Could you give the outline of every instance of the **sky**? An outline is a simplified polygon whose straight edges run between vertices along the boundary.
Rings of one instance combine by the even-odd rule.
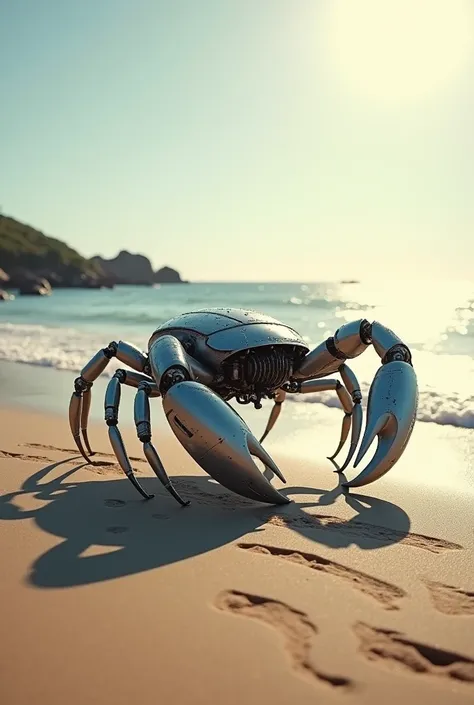
[[[120,249],[147,254],[155,267],[172,265],[191,281],[312,281],[371,277],[392,281],[410,277],[474,279],[474,5],[472,0],[133,0],[0,0],[0,206],[3,212],[65,241],[85,255],[115,256]]]

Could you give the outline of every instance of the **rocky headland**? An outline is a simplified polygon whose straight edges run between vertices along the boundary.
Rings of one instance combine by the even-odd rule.
[[[5,290],[16,289],[20,295],[48,295],[55,288],[112,288],[116,285],[138,285],[151,286],[155,284],[184,283],[178,271],[166,266],[155,271],[149,259],[141,254],[133,254],[123,249],[114,259],[106,259],[98,255],[89,259],[84,257],[64,242],[46,235],[33,227],[7,216],[0,216],[0,300],[8,300],[13,297]]]
[[[99,256],[93,257],[91,261],[95,263],[111,279],[118,284],[141,285],[152,285],[156,283],[187,283],[182,280],[178,271],[166,266],[156,271],[154,271],[149,259],[143,255],[139,254],[133,254],[123,249],[114,259],[106,259]]]

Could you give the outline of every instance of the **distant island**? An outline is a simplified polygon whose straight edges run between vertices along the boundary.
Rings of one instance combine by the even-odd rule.
[[[123,249],[115,258],[107,260],[99,256],[92,257],[91,262],[98,266],[104,273],[118,284],[150,285],[157,283],[184,283],[180,276],[179,272],[169,267],[164,267],[156,271],[153,270],[150,260],[142,254],[133,254]]]
[[[56,288],[112,288],[116,285],[137,285],[152,286],[156,284],[174,284],[189,283],[182,280],[178,271],[167,266],[154,271],[149,259],[141,254],[133,254],[123,249],[114,259],[105,259],[98,255],[89,259],[82,256],[75,250],[62,241],[48,236],[32,227],[11,217],[0,215],[0,288],[18,289],[21,294],[47,294]],[[0,295],[0,300],[8,298]]]

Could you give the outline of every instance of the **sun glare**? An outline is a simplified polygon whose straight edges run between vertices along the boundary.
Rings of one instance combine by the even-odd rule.
[[[357,95],[380,99],[385,102],[397,102],[428,97],[447,86],[466,65],[474,49],[474,2],[470,0],[357,0],[332,0],[328,5],[324,33],[329,61],[349,90]]]

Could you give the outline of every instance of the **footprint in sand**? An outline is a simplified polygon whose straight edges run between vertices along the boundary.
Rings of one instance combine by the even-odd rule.
[[[425,583],[428,589],[435,608],[439,611],[448,615],[459,616],[474,615],[474,591],[465,591],[460,588],[433,581],[426,580]]]
[[[329,530],[358,538],[368,538],[374,541],[379,541],[383,544],[390,542],[394,542],[433,553],[439,554],[449,550],[462,550],[463,546],[443,539],[414,533],[405,533],[386,527],[355,520],[348,522],[336,516],[322,514],[312,515],[308,514],[305,516],[275,515],[268,518],[267,523],[275,526],[320,531]]]
[[[249,543],[239,543],[238,548],[263,556],[276,557],[280,559],[292,562],[298,565],[342,579],[350,583],[353,588],[375,599],[387,610],[394,610],[399,609],[396,601],[407,595],[403,589],[374,577],[312,553],[298,552],[282,548]]]
[[[351,687],[352,683],[348,678],[330,675],[318,670],[311,662],[310,653],[313,639],[317,632],[316,626],[311,622],[306,614],[289,606],[283,602],[256,595],[231,590],[222,592],[215,601],[215,607],[220,610],[260,621],[275,629],[283,637],[285,651],[290,661],[292,667],[299,676],[307,678],[314,683],[323,683],[331,687],[347,689]]]
[[[22,460],[26,461],[41,462],[51,462],[50,458],[45,456],[27,455],[27,454],[11,452],[0,449],[0,458],[9,458]]]
[[[413,641],[407,638],[402,634],[395,631],[372,627],[360,622],[354,626],[354,630],[360,641],[360,651],[371,661],[394,662],[404,669],[413,673],[424,674],[463,681],[474,685],[474,661],[461,655]]]
[[[24,443],[23,446],[33,448],[39,448],[53,451],[77,454],[77,448],[68,448],[58,447],[53,445],[37,443]],[[115,458],[116,456],[112,453],[99,451],[97,454],[98,456]],[[146,458],[134,456],[129,456],[131,461],[141,462],[145,462]]]

